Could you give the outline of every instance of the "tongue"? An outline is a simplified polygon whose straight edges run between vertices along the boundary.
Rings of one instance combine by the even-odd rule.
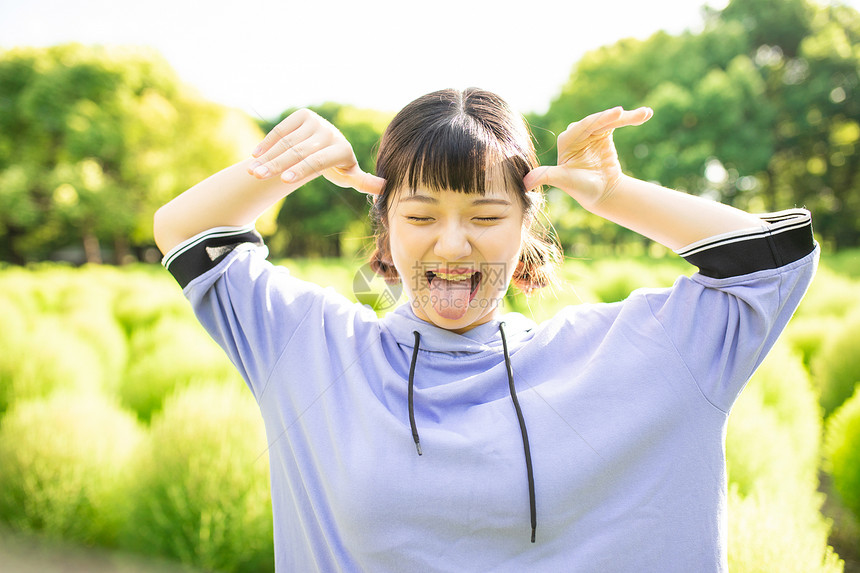
[[[444,318],[451,319],[458,319],[465,315],[468,309],[468,305],[471,293],[471,281],[467,280],[459,281],[449,281],[438,277],[434,277],[430,284],[430,294],[433,307],[438,314]]]

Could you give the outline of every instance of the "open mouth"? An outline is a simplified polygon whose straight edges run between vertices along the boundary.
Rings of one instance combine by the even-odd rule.
[[[482,274],[479,270],[467,273],[451,273],[427,271],[425,275],[428,281],[428,285],[432,287],[434,281],[444,281],[447,288],[464,288],[467,284],[470,290],[469,301],[474,297],[481,282]]]

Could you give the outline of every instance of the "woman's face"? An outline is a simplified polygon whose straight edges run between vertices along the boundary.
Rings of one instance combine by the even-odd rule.
[[[519,260],[523,229],[523,210],[519,200],[502,185],[492,183],[484,195],[444,191],[432,191],[420,188],[413,194],[402,189],[397,192],[388,213],[389,233],[393,263],[401,278],[416,316],[439,327],[461,333],[490,320],[495,316]]]

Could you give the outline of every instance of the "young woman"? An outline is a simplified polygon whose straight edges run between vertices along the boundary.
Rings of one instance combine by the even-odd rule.
[[[572,124],[558,138],[558,165],[538,166],[525,122],[493,93],[473,89],[436,91],[409,104],[394,119],[381,139],[375,177],[360,170],[348,141],[330,124],[308,110],[296,111],[268,134],[251,158],[210,177],[161,208],[155,218],[156,241],[203,325],[228,353],[259,402],[269,441],[277,569],[283,571],[726,571],[726,475],[723,434],[732,404],[793,313],[813,276],[817,261],[808,212],[796,209],[760,217],[632,178],[621,172],[612,140],[613,129],[647,122],[652,110],[609,109]],[[670,247],[701,269],[668,289],[637,291],[621,303],[571,306],[541,325],[516,314],[502,314],[498,304],[510,283],[527,291],[550,282],[554,248],[535,224],[543,184],[561,188],[586,209]],[[372,264],[388,281],[401,280],[410,301],[379,320],[373,312],[270,264],[252,222],[270,205],[320,174],[333,182],[372,194],[378,241]]]

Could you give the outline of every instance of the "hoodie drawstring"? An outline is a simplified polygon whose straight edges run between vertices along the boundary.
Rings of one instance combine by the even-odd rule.
[[[418,456],[422,455],[422,452],[414,414],[413,398],[414,394],[414,375],[418,354],[420,339],[420,335],[418,331],[413,331],[414,337],[414,345],[408,380],[408,405],[410,424],[413,437],[417,450]]]
[[[535,487],[528,435],[522,411],[517,398],[513,377],[513,373],[508,350],[503,321],[499,326],[502,342],[505,362],[508,378],[510,395],[515,409],[520,427],[526,465],[529,493],[531,528],[531,542],[535,543],[536,529],[536,508]],[[419,457],[422,453],[414,413],[414,374],[417,361],[420,339],[419,331],[413,331],[415,340],[408,381],[408,405],[410,424]]]
[[[531,528],[532,526],[531,543],[535,543],[536,527],[536,509],[535,488],[529,441],[525,421],[518,400],[516,393],[511,363],[508,351],[504,327],[506,323],[502,322],[499,325],[501,336],[506,367],[508,376],[510,395],[515,408],[520,427],[526,465],[529,493]]]

